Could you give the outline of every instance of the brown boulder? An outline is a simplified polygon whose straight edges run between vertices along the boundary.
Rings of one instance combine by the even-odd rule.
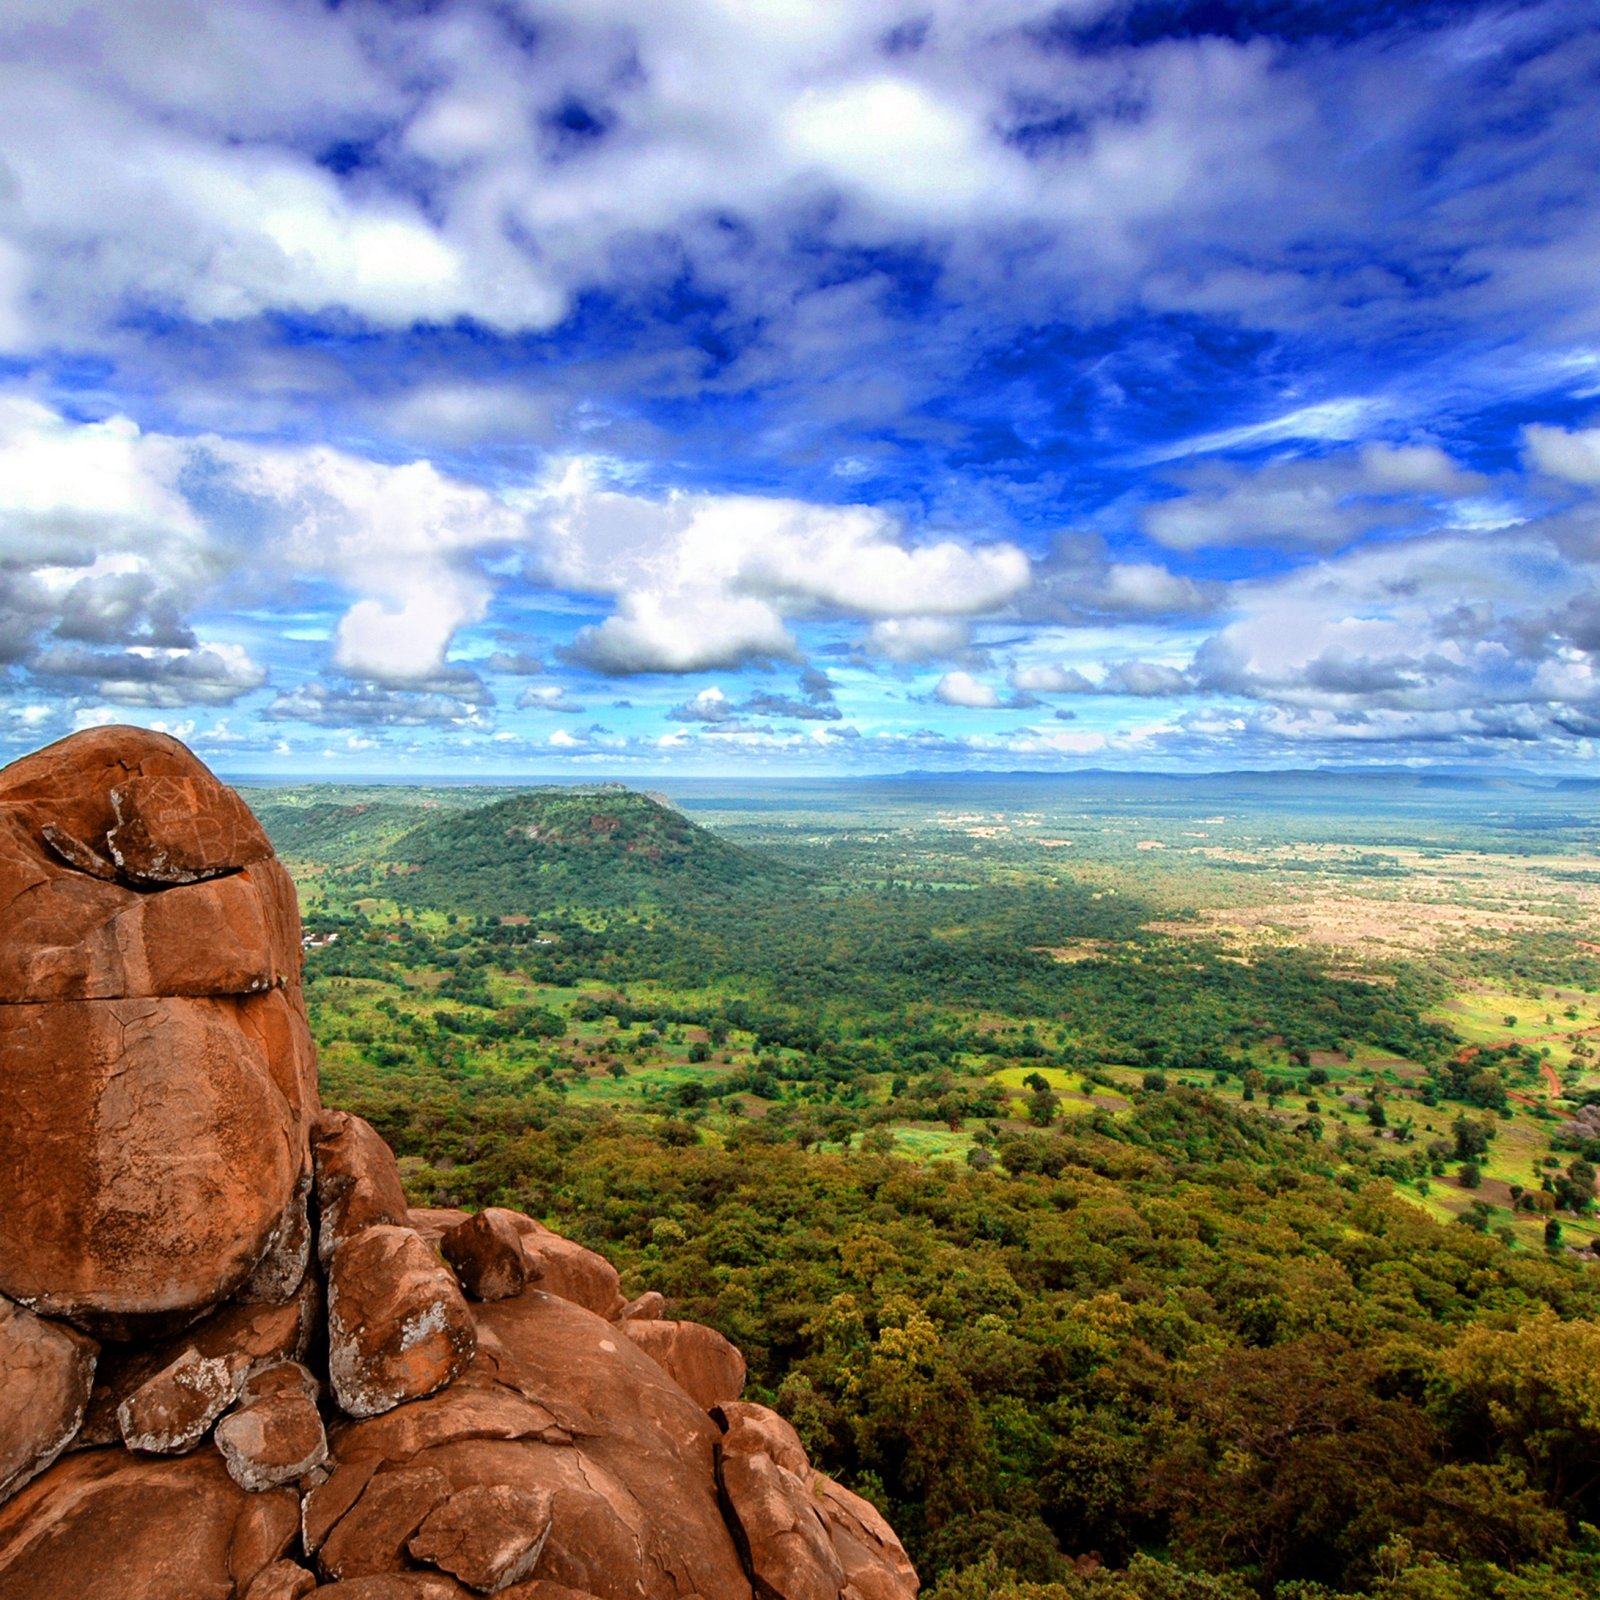
[[[839,1600],[845,1581],[844,1567],[835,1552],[828,1523],[811,1499],[805,1481],[763,1454],[728,1453],[725,1449],[718,1460],[718,1475],[747,1569],[752,1574],[759,1600]]]
[[[339,1243],[329,1269],[327,1298],[330,1382],[340,1409],[355,1417],[373,1416],[401,1403],[433,1393],[456,1377],[472,1359],[475,1349],[474,1323],[454,1277],[413,1229],[379,1224]]]
[[[432,1511],[444,1503],[452,1493],[450,1481],[432,1466],[403,1467],[372,1478],[352,1508],[336,1523],[315,1553],[319,1569],[328,1579],[342,1580],[405,1570],[408,1566],[406,1544]]]
[[[292,1297],[304,1280],[310,1263],[311,1231],[308,1205],[312,1176],[308,1165],[270,1239],[266,1251],[250,1275],[237,1291],[234,1298],[243,1303],[281,1304]]]
[[[168,736],[129,726],[112,726],[78,733],[14,762],[0,774],[0,804],[13,809],[61,859],[84,873],[146,887],[195,882],[232,872],[273,855],[271,844],[241,797],[218,780],[182,743]]]
[[[0,1051],[8,1066],[0,1081],[0,1215],[27,1221],[0,1231],[0,1291],[40,1312],[114,1338],[184,1320],[225,1298],[249,1276],[274,1237],[304,1163],[305,1134],[301,1112],[284,1095],[259,1041],[275,1020],[259,1013],[287,1006],[282,992],[251,999],[168,999],[0,1005]]]
[[[646,1291],[627,1303],[619,1314],[618,1320],[647,1322],[659,1320],[664,1316],[667,1306],[666,1298],[657,1291]]]
[[[361,1118],[342,1112],[322,1111],[315,1119],[311,1134],[319,1222],[317,1244],[319,1258],[326,1267],[341,1242],[375,1225],[407,1225],[407,1204],[394,1155],[375,1129]]]
[[[616,1268],[602,1256],[558,1234],[518,1212],[506,1212],[521,1235],[524,1251],[530,1266],[530,1276],[547,1293],[563,1298],[609,1320],[619,1315],[625,1305]]]
[[[259,1573],[244,1593],[243,1600],[302,1600],[317,1588],[317,1579],[310,1570],[292,1561],[277,1561]]]
[[[741,1402],[719,1406],[712,1414],[724,1430],[719,1456],[719,1470],[728,1502],[742,1533],[762,1598],[828,1594],[836,1572],[843,1575],[839,1600],[916,1600],[920,1581],[892,1529],[871,1504],[811,1468],[797,1433],[785,1419],[759,1404]],[[820,1548],[819,1527],[831,1546],[831,1555]]]
[[[532,1575],[551,1530],[553,1506],[549,1493],[530,1492],[502,1484],[476,1486],[460,1491],[430,1513],[407,1546],[412,1558],[442,1570],[479,1593],[494,1594]]]
[[[834,1547],[846,1574],[846,1584],[841,1600],[915,1600],[921,1584],[895,1533],[878,1511],[868,1502],[819,1473],[811,1473],[810,1486],[829,1525]]]
[[[310,1373],[296,1364],[286,1363],[270,1369],[248,1385],[242,1404],[218,1423],[215,1442],[234,1481],[247,1490],[257,1491],[296,1481],[328,1459],[327,1438],[315,1400],[316,1384]]]
[[[237,1398],[247,1370],[247,1360],[241,1355],[206,1357],[190,1346],[169,1365],[142,1383],[116,1410],[122,1438],[129,1449],[150,1453],[173,1454],[187,1451],[199,1442],[217,1419]]]
[[[468,1294],[478,1301],[504,1299],[522,1293],[528,1275],[521,1234],[513,1222],[513,1214],[499,1208],[488,1208],[445,1230],[440,1240],[441,1251]]]
[[[141,1385],[191,1347],[204,1357],[243,1357],[246,1372],[252,1373],[267,1365],[303,1359],[320,1316],[321,1296],[315,1279],[306,1278],[292,1299],[279,1305],[226,1304],[173,1338],[144,1345],[107,1346],[103,1350],[88,1410],[77,1442],[85,1447],[112,1443],[120,1437],[117,1408]]]
[[[716,1330],[701,1324],[685,1321],[645,1321],[626,1318],[618,1326],[636,1346],[658,1364],[704,1410],[739,1399],[746,1377],[746,1363],[741,1352]]]
[[[359,1505],[399,1465],[432,1467],[446,1476],[453,1494],[474,1487],[507,1486],[553,1501],[553,1527],[538,1563],[540,1578],[602,1600],[678,1600],[691,1591],[725,1600],[750,1600],[750,1587],[717,1501],[714,1472],[717,1431],[709,1416],[613,1326],[563,1299],[530,1289],[520,1296],[477,1307],[482,1352],[471,1370],[448,1389],[427,1400],[336,1430],[331,1444],[339,1467],[308,1502],[309,1540],[337,1521],[338,1505]],[[521,1595],[520,1584],[502,1594]]]
[[[297,1532],[297,1495],[288,1489],[250,1496],[231,1482],[217,1453],[208,1450],[177,1458],[140,1458],[118,1448],[73,1454],[57,1462],[0,1509],[0,1596],[17,1600],[232,1600],[291,1546]]]
[[[98,1348],[94,1342],[66,1326],[42,1319],[0,1298],[0,1503],[52,1463],[78,1433],[89,1397]]]
[[[449,1578],[437,1573],[426,1573],[413,1571],[372,1575],[327,1585],[313,1592],[332,1596],[336,1600],[474,1600],[471,1592]]]

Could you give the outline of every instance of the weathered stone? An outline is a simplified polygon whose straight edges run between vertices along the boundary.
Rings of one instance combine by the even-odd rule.
[[[0,1206],[0,1291],[45,1315],[62,1317],[97,1335],[119,1338],[184,1322],[228,1296],[246,1279],[269,1247],[305,1161],[305,1119],[276,1084],[256,1027],[271,1020],[251,1013],[288,1005],[281,992],[250,999],[156,999],[0,1006]]]
[[[400,1403],[433,1393],[458,1375],[472,1359],[475,1349],[474,1324],[454,1277],[412,1229],[379,1224],[343,1241],[333,1255],[328,1284],[329,1375],[339,1407],[352,1416],[373,1416]]]
[[[311,1131],[319,1223],[317,1245],[319,1258],[326,1267],[340,1243],[374,1225],[407,1225],[407,1206],[395,1157],[376,1130],[362,1119],[342,1112],[325,1111],[319,1114]]]
[[[543,1291],[567,1300],[609,1320],[620,1314],[625,1302],[620,1291],[620,1278],[616,1269],[602,1256],[554,1232],[520,1213],[506,1212],[522,1236],[524,1252],[530,1264],[530,1275]]]
[[[224,785],[177,739],[136,727],[112,726],[78,733],[16,761],[0,773],[0,804],[17,812],[54,853],[77,870],[146,887],[210,879],[273,856],[272,846],[238,793]]]
[[[725,1449],[719,1457],[718,1474],[745,1562],[761,1600],[838,1600],[845,1580],[844,1567],[834,1549],[829,1525],[813,1502],[805,1482],[764,1454],[729,1454]]]
[[[244,1303],[279,1304],[289,1299],[304,1280],[310,1261],[311,1237],[308,1203],[311,1186],[311,1172],[308,1164],[259,1263],[236,1293],[235,1299]]]
[[[244,1593],[243,1600],[302,1600],[317,1588],[317,1579],[310,1570],[292,1561],[277,1561],[259,1573]]]
[[[169,1365],[139,1386],[116,1410],[122,1437],[129,1449],[160,1454],[182,1453],[198,1443],[218,1417],[237,1400],[249,1363],[240,1355],[205,1357],[191,1346]]]
[[[379,1482],[393,1462],[432,1466],[447,1477],[453,1493],[479,1486],[506,1485],[554,1500],[554,1524],[538,1565],[539,1577],[606,1600],[681,1600],[688,1591],[725,1600],[750,1600],[750,1588],[717,1500],[713,1468],[717,1430],[710,1417],[613,1326],[565,1300],[533,1290],[476,1308],[487,1359],[438,1396],[336,1430],[332,1443],[340,1467],[310,1499],[320,1526],[339,1498],[349,1505],[354,1497],[340,1480]]]
[[[521,1293],[527,1281],[527,1269],[521,1235],[513,1221],[513,1213],[497,1208],[488,1208],[443,1232],[439,1248],[469,1295],[480,1301],[504,1299]]]
[[[208,1450],[177,1458],[142,1458],[117,1448],[67,1455],[0,1508],[0,1595],[9,1600],[231,1600],[289,1548],[296,1534],[297,1498],[291,1489],[250,1496],[232,1482],[215,1452]]]
[[[798,1513],[800,1500],[821,1519],[845,1583],[839,1600],[914,1600],[919,1588],[918,1577],[893,1531],[872,1505],[811,1468],[798,1435],[785,1419],[767,1408],[747,1401],[715,1407],[712,1415],[724,1429],[719,1466],[730,1504],[748,1541],[759,1594],[766,1596],[765,1582],[774,1594],[822,1592],[833,1573],[832,1562],[815,1563],[814,1522]],[[788,1520],[799,1527],[801,1538],[784,1531]]]
[[[770,1409],[751,1402],[730,1402],[715,1407],[711,1413],[723,1430],[722,1450],[725,1454],[742,1455],[765,1454],[796,1477],[805,1479],[812,1470],[798,1434],[788,1421]]]
[[[252,1397],[217,1424],[216,1443],[231,1476],[241,1487],[254,1492],[297,1481],[328,1458],[328,1445],[321,1417],[312,1396],[298,1383],[293,1387]]]
[[[63,1325],[45,1320],[0,1298],[0,1501],[4,1501],[57,1458],[79,1430],[90,1394],[98,1348],[93,1341]]]
[[[666,1298],[659,1291],[647,1291],[627,1303],[620,1312],[617,1320],[646,1322],[659,1320],[664,1316],[667,1306]]]
[[[325,1578],[342,1580],[403,1570],[407,1567],[406,1544],[430,1513],[452,1495],[451,1482],[435,1467],[418,1465],[379,1473],[371,1478],[359,1498],[330,1531],[316,1553],[318,1567]]]
[[[473,1600],[471,1592],[449,1578],[437,1573],[404,1572],[372,1575],[325,1586],[314,1592],[332,1595],[337,1600]]]
[[[315,1279],[307,1278],[289,1301],[276,1305],[226,1305],[186,1329],[180,1336],[142,1346],[108,1346],[104,1349],[78,1443],[88,1448],[120,1439],[116,1410],[137,1388],[191,1347],[204,1357],[244,1357],[247,1373],[281,1362],[302,1359],[321,1314],[321,1295]]]
[[[809,1478],[809,1487],[827,1521],[834,1548],[846,1573],[846,1584],[840,1600],[915,1600],[921,1586],[917,1574],[890,1526],[870,1503],[815,1471]]]
[[[739,1399],[746,1377],[746,1363],[742,1354],[722,1334],[705,1325],[684,1321],[639,1321],[624,1318],[618,1326],[636,1346],[649,1356],[704,1409]]]
[[[502,1484],[476,1486],[460,1491],[429,1514],[407,1545],[413,1559],[438,1567],[472,1589],[487,1594],[496,1593],[531,1576],[546,1543],[552,1524],[553,1502],[547,1491],[531,1492]]]

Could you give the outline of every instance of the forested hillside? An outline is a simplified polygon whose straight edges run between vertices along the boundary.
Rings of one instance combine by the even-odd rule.
[[[1507,977],[1519,996],[1459,991],[1460,973],[1486,965],[1567,973],[1572,936],[1537,927],[1500,953],[1490,942],[1351,965],[1311,943],[1208,935],[1204,895],[1243,873],[1244,851],[1189,875],[1081,824],[1096,860],[995,839],[988,823],[896,833],[767,817],[726,840],[647,798],[607,789],[516,796],[334,797],[286,811],[312,935],[307,991],[328,1100],[369,1117],[397,1150],[418,1201],[520,1207],[613,1256],[630,1286],[663,1288],[679,1314],[719,1326],[751,1356],[751,1392],[792,1419],[818,1463],[879,1503],[906,1538],[936,1600],[1142,1600],[1369,1595],[1399,1600],[1573,1600],[1600,1587],[1599,1294],[1587,1256],[1600,1125],[1583,1107],[1600,996]],[[1352,848],[1328,863],[1303,846],[1270,881],[1406,892],[1414,878],[1392,855]]]

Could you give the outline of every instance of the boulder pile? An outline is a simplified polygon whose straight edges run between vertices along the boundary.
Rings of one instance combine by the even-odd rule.
[[[117,727],[77,735],[0,771],[0,1600],[292,1600],[324,1592],[359,1600],[913,1600],[919,1583],[895,1535],[870,1504],[812,1470],[796,1433],[777,1413],[741,1400],[744,1360],[713,1328],[668,1319],[659,1294],[624,1302],[616,1271],[601,1257],[516,1212],[409,1209],[392,1153],[368,1123],[321,1106],[300,984],[300,930],[293,885],[246,805],[174,739]]]

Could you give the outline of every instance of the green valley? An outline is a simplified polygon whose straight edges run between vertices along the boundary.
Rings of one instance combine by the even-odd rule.
[[[1588,1594],[1600,1578],[1600,1424],[1591,1397],[1600,1285],[1589,1262],[1600,1146],[1600,828],[1562,791],[1410,788],[1402,780],[1176,784],[1089,776],[1084,781],[697,787],[664,799],[620,789],[272,789],[249,795],[300,885],[307,930],[307,997],[328,1100],[370,1118],[396,1149],[417,1203],[517,1206],[592,1244],[750,1354],[751,1391],[793,1420],[816,1459],[889,1512],[936,1596],[1512,1596]]]

